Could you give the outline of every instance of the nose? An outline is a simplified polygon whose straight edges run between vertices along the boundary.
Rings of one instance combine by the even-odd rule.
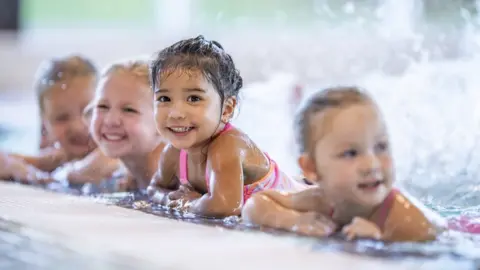
[[[379,173],[380,171],[380,165],[381,163],[379,158],[375,153],[371,152],[364,155],[361,160],[361,164],[360,167],[362,171],[362,173],[366,176],[373,174]]]
[[[116,127],[121,125],[121,118],[119,114],[116,112],[111,110],[107,112],[104,117],[104,124],[109,127]]]
[[[169,115],[168,113],[169,118],[176,119],[182,119],[186,117],[186,113],[185,106],[181,103],[174,103],[169,109]]]

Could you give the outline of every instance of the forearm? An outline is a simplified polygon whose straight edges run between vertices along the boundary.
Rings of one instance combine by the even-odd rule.
[[[238,202],[232,202],[220,201],[214,198],[210,194],[206,193],[201,197],[188,203],[187,204],[188,211],[198,215],[204,216],[221,218],[230,216],[235,215],[240,215],[241,211],[241,200],[238,200]]]
[[[59,157],[53,156],[42,156],[38,157],[30,156],[26,156],[18,154],[10,154],[10,157],[16,159],[20,160],[37,168],[42,171],[51,172],[61,165],[63,161],[63,159]]]
[[[257,194],[250,198],[244,206],[242,212],[242,217],[245,221],[254,225],[271,227],[290,231],[294,230],[296,226],[302,222],[302,218],[305,213],[284,206],[281,202],[286,202],[280,196],[276,198],[281,200],[276,200],[266,194],[262,193],[263,194]]]

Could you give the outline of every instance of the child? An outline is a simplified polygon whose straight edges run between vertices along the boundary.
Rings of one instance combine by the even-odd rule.
[[[0,153],[0,180],[17,180],[26,183],[30,182],[35,183],[43,184],[51,181],[50,175],[47,173],[37,169],[31,165],[24,162],[21,159],[15,158],[5,153]]]
[[[48,61],[41,66],[38,72],[35,85],[42,122],[42,134],[46,135],[44,147],[54,144],[58,146],[41,152],[39,156],[34,156],[10,155],[24,161],[43,171],[50,172],[66,161],[83,158],[95,148],[95,146],[89,135],[88,129],[83,122],[83,111],[86,106],[93,98],[96,81],[96,70],[93,64],[88,59],[74,55]]]
[[[280,171],[276,163],[260,150],[250,138],[229,123],[236,107],[238,99],[238,94],[242,86],[242,78],[237,70],[231,57],[217,41],[210,41],[199,35],[195,38],[180,41],[161,51],[151,65],[151,84],[155,94],[155,116],[157,127],[162,136],[168,143],[160,157],[159,169],[148,190],[154,201],[163,205],[180,208],[200,215],[216,217],[224,217],[232,215],[239,215],[244,202],[255,192],[266,189],[284,189],[293,188],[293,182]]]
[[[317,218],[328,215],[349,239],[363,237],[394,241],[421,241],[434,239],[444,225],[444,221],[436,215],[392,186],[394,179],[394,170],[387,131],[382,115],[374,101],[368,96],[355,88],[330,88],[318,93],[309,99],[297,118],[299,143],[302,155],[297,159],[305,177],[316,186],[297,193],[283,193],[268,191],[256,194],[245,206],[242,213],[244,220],[259,225],[265,225],[290,230],[301,227],[308,234],[322,234],[327,235],[333,231],[334,227]]]
[[[114,64],[108,68],[103,74],[95,95],[95,105],[93,111],[91,130],[93,137],[101,150],[107,157],[120,159],[135,180],[132,187],[126,188],[145,190],[157,169],[159,155],[164,146],[156,129],[153,114],[153,94],[150,88],[148,63],[141,61],[128,61]]]
[[[90,188],[90,192],[97,191],[95,192],[100,192],[99,186],[106,186],[107,184],[108,188],[102,188],[101,192],[107,192],[120,191],[118,187],[116,187],[115,183],[117,179],[114,179],[113,175],[121,169],[122,165],[121,161],[119,159],[107,157],[99,148],[96,148],[81,160],[70,162],[61,167],[53,173],[54,177],[58,180],[67,179],[70,186],[82,186],[88,183]],[[95,105],[93,101],[84,109],[84,123],[88,128],[91,122],[92,112]]]

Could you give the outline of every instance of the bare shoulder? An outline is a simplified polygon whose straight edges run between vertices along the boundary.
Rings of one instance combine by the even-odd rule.
[[[242,161],[248,149],[248,146],[251,142],[250,138],[240,130],[233,128],[233,129],[219,135],[212,141],[208,148],[208,157],[209,161],[213,162],[228,163],[234,161]]]
[[[387,240],[400,241],[422,241],[435,239],[436,235],[442,231],[446,226],[446,222],[439,214],[428,208],[419,201],[405,192],[403,191],[396,194],[385,225],[384,233]]]
[[[438,213],[434,211],[426,206],[416,198],[407,192],[402,190],[396,194],[395,201],[392,211],[399,214],[408,213],[416,215],[414,216],[422,217],[425,221],[429,223],[436,228],[441,230],[447,227],[447,223],[445,219]]]

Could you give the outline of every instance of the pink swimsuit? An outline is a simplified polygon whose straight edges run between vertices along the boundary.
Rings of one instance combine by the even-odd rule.
[[[254,183],[244,186],[243,192],[244,202],[246,202],[251,196],[253,194],[259,191],[270,189],[281,190],[292,190],[296,189],[295,183],[283,173],[279,169],[277,164],[265,153],[270,163],[270,167],[268,173],[262,178]],[[183,185],[188,183],[188,166],[187,168],[188,155],[185,150],[181,150],[180,152],[179,167],[180,181]],[[233,128],[232,124],[227,123],[225,127],[220,134],[227,132]],[[209,187],[209,178],[210,172],[207,170],[205,171],[207,188]]]

